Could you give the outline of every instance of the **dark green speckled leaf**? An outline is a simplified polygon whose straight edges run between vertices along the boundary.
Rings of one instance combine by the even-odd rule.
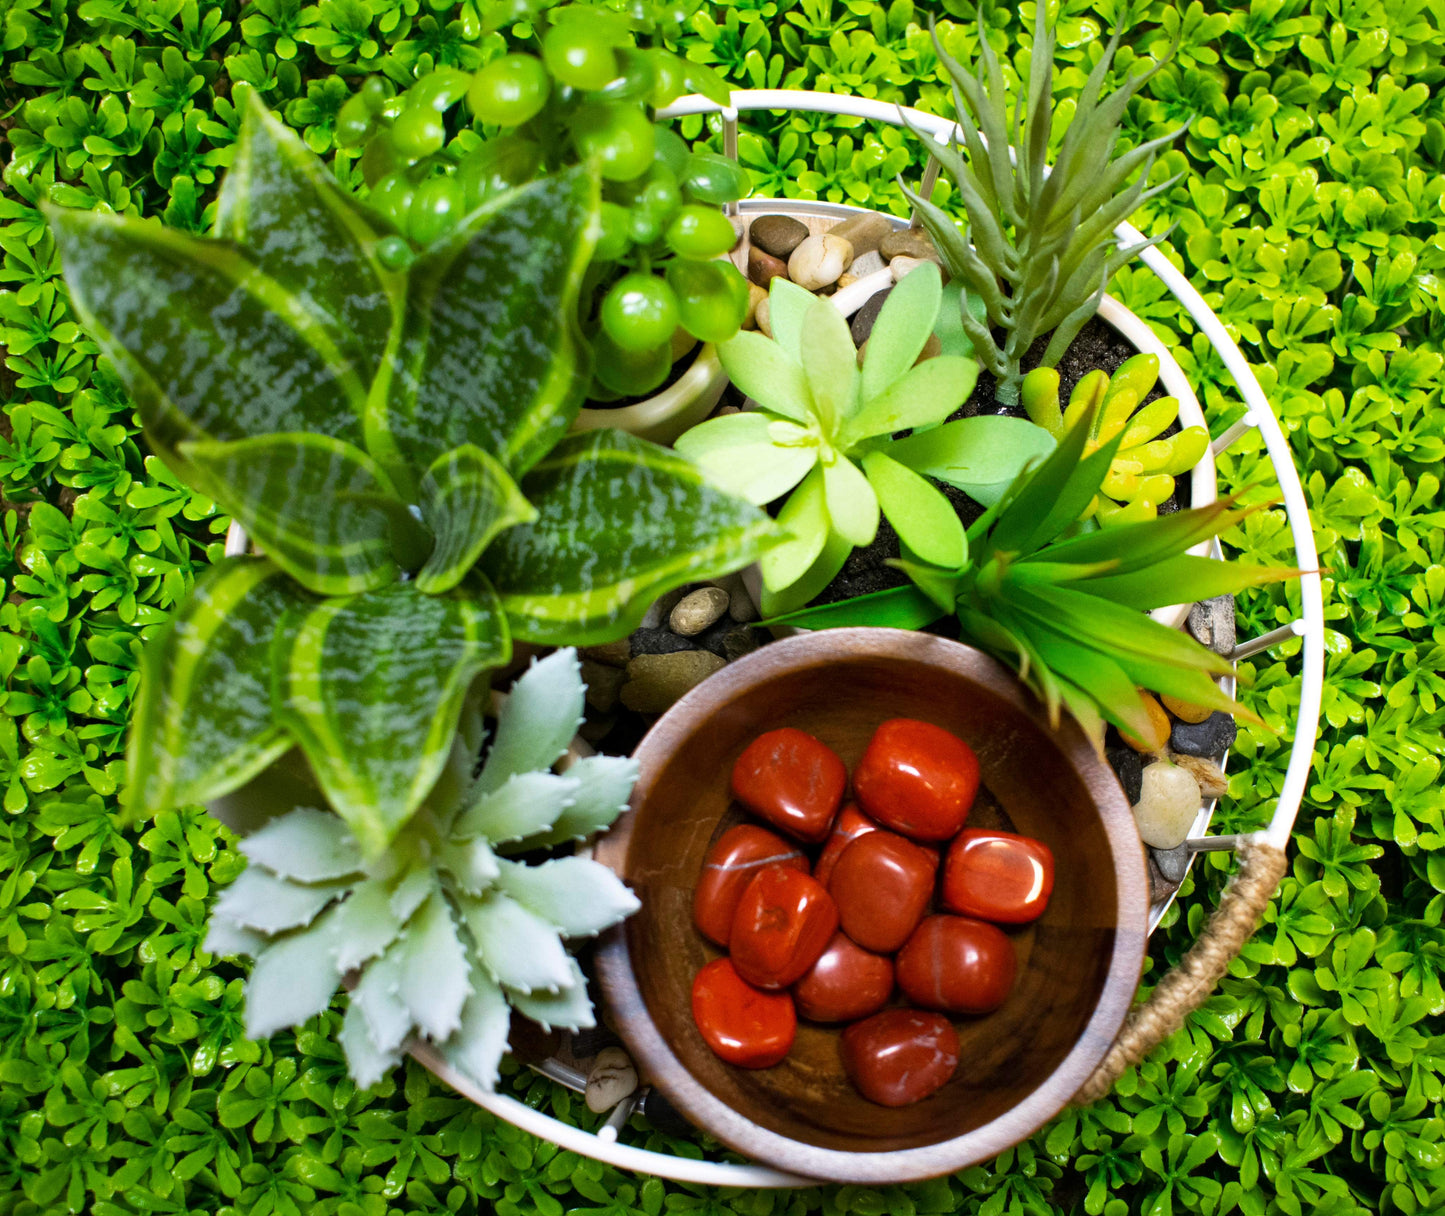
[[[281,686],[284,704],[278,716],[302,746],[334,809],[344,818],[369,857],[382,851],[427,795],[447,761],[466,689],[477,673],[506,661],[511,651],[506,624],[492,589],[475,577],[465,588],[466,596],[428,596],[409,582],[317,605],[299,623]]]
[[[270,647],[282,614],[305,601],[276,566],[262,558],[228,558],[217,564],[200,580],[177,614],[144,650],[141,682],[128,741],[128,809],[132,815],[150,816],[176,805],[205,801],[239,787],[292,745],[272,712]]]
[[[394,550],[413,556],[412,567],[423,559],[431,543],[378,464],[358,448],[339,440],[315,434],[281,434],[222,443],[181,443],[179,452],[198,475],[199,485],[239,521],[266,554],[307,589],[322,595],[348,595],[394,582],[399,572]]]
[[[578,289],[594,245],[598,192],[596,178],[579,167],[515,190],[468,218],[462,231],[444,246],[421,257],[412,267],[403,342],[388,386],[379,382],[376,395],[386,391],[390,439],[401,459],[420,469],[464,443],[473,443],[494,456],[517,477],[546,453],[571,425],[589,378],[588,352],[576,325]],[[380,439],[374,439],[372,452],[390,466],[394,457],[382,455]]]
[[[383,270],[371,252],[379,235],[339,190],[329,169],[266,109],[254,90],[249,90],[241,133],[217,200],[215,234],[244,246],[259,269],[301,300],[307,311],[328,319],[333,339],[369,382],[385,351],[394,308],[386,285],[400,286],[400,278]]]
[[[492,539],[504,529],[535,518],[536,512],[500,463],[476,446],[468,443],[437,458],[422,480],[420,488],[422,516],[436,537],[436,545],[416,579],[418,588],[430,594],[439,594],[452,588],[462,579]]]
[[[566,437],[522,482],[523,491],[539,512],[536,521],[504,531],[485,553],[481,566],[498,590],[515,637],[546,644],[592,644],[621,637],[637,626],[648,605],[662,592],[687,582],[716,577],[750,564],[779,535],[773,522],[757,508],[705,485],[696,466],[663,448],[612,429]]]
[[[94,212],[48,210],[73,302],[87,329],[114,363],[136,403],[153,448],[185,474],[174,445],[185,440],[233,440],[280,432],[313,432],[361,444],[367,380],[339,345],[329,319],[261,271],[240,248],[224,241],[203,240],[142,220]]]

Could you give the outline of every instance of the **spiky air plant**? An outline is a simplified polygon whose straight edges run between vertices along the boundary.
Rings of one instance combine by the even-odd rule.
[[[1174,495],[1175,477],[1193,468],[1209,445],[1209,432],[1202,426],[1186,427],[1169,436],[1159,437],[1179,416],[1179,400],[1171,395],[1140,406],[1158,380],[1159,360],[1154,354],[1141,353],[1125,361],[1111,376],[1099,369],[1089,372],[1076,384],[1067,407],[1061,411],[1058,393],[1059,376],[1054,368],[1039,367],[1023,376],[1021,401],[1030,419],[1059,439],[1089,410],[1093,419],[1085,449],[1087,455],[1118,435],[1118,450],[1094,500],[1085,509],[1081,518],[1096,518],[1103,527],[1155,518],[1159,505]]]
[[[773,623],[812,628],[873,624],[919,629],[949,614],[957,614],[963,639],[1009,664],[1044,703],[1055,726],[1066,707],[1100,748],[1107,722],[1141,739],[1152,733],[1140,688],[1257,721],[1214,682],[1230,670],[1229,662],[1181,632],[1156,623],[1147,614],[1150,609],[1233,592],[1296,575],[1292,569],[1242,566],[1188,554],[1187,549],[1229,528],[1250,513],[1235,497],[1145,521],[1086,531],[1075,527],[1080,515],[1099,492],[1120,447],[1121,433],[1086,456],[1094,410],[1088,408],[1046,461],[1017,480],[1011,489],[968,529],[969,555],[964,565],[951,571],[904,560],[896,562],[913,584],[777,618]]]
[[[1113,230],[1147,200],[1172,186],[1177,178],[1147,187],[1157,151],[1169,145],[1184,128],[1119,153],[1120,123],[1130,98],[1168,61],[1169,55],[1104,97],[1103,86],[1121,38],[1117,30],[1088,77],[1051,167],[1048,156],[1053,124],[1052,72],[1056,34],[1039,4],[1030,56],[1027,90],[1017,95],[1010,124],[1003,71],[980,22],[979,61],[971,72],[945,52],[934,30],[934,46],[952,80],[961,142],[944,143],[913,127],[955,185],[969,221],[966,235],[943,210],[909,191],[955,282],[962,284],[961,319],[979,360],[997,379],[996,400],[1009,405],[1019,402],[1022,357],[1039,338],[1051,333],[1042,364],[1054,366],[1095,311],[1112,272],[1168,233],[1121,248]],[[980,321],[967,306],[969,292],[981,298],[988,316]]]
[[[596,935],[638,908],[636,897],[604,866],[580,856],[563,856],[531,865],[515,856],[548,845],[583,839],[609,826],[625,805],[636,777],[635,761],[598,755],[581,759],[561,774],[552,771],[580,723],[585,690],[574,650],[557,650],[518,679],[498,716],[487,759],[475,779],[471,773],[480,742],[480,719],[466,722],[453,750],[453,763],[425,805],[381,855],[368,860],[346,823],[322,800],[284,812],[241,841],[250,865],[221,895],[214,908],[206,947],[214,952],[255,958],[246,993],[246,1033],[262,1038],[324,1010],[344,977],[354,980],[340,1037],[352,1077],[362,1086],[371,1085],[396,1063],[410,1035],[431,1039],[453,1067],[488,1090],[495,1086],[513,1009],[548,1027],[586,1028],[595,1024],[585,979],[564,939]]]

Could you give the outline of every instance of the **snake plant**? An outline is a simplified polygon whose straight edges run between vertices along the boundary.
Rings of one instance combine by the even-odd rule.
[[[1050,334],[1042,364],[1054,366],[1095,311],[1112,272],[1167,233],[1122,247],[1113,230],[1148,199],[1170,188],[1177,178],[1147,187],[1156,153],[1173,142],[1184,127],[1119,153],[1120,125],[1131,97],[1167,62],[1167,56],[1145,71],[1131,73],[1117,89],[1104,96],[1103,87],[1121,38],[1116,30],[1087,78],[1051,166],[1048,157],[1054,119],[1052,85],[1055,31],[1038,5],[1025,92],[1020,91],[1010,120],[1003,69],[987,38],[980,9],[979,61],[971,72],[946,53],[934,31],[934,47],[952,82],[962,147],[913,128],[956,187],[968,220],[966,236],[943,209],[907,190],[955,281],[961,283],[960,318],[983,366],[996,377],[996,400],[1009,405],[1019,402],[1022,357],[1038,339]],[[970,292],[982,299],[987,316],[981,321],[969,307]]]
[[[776,529],[756,508],[709,488],[686,460],[616,431],[567,435],[589,378],[589,354],[577,331],[577,296],[597,232],[599,181],[587,167],[558,173],[489,201],[401,272],[378,259],[379,233],[312,154],[250,95],[243,129],[218,199],[215,237],[205,238],[113,213],[49,210],[74,307],[133,395],[149,444],[177,474],[242,523],[265,556],[220,562],[147,647],[128,749],[129,807],[149,813],[227,794],[297,745],[367,858],[382,854],[442,773],[469,686],[509,658],[513,639],[549,644],[602,642],[628,633],[658,593],[688,581],[714,577],[756,559]]]

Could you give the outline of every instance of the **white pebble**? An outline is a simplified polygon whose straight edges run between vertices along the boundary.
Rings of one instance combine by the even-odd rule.
[[[1198,781],[1188,770],[1166,761],[1157,761],[1143,769],[1141,795],[1133,810],[1142,840],[1151,847],[1166,850],[1175,848],[1186,839],[1202,805],[1202,797]]]
[[[905,275],[925,263],[924,259],[919,259],[900,255],[895,257],[887,264],[895,283],[899,282]]]
[[[791,254],[788,261],[789,278],[795,283],[811,291],[815,291],[835,283],[852,262],[853,254],[852,244],[845,239],[826,233],[807,237]]]
[[[639,1084],[635,1065],[626,1052],[615,1046],[602,1048],[597,1055],[586,1083],[585,1100],[590,1111],[600,1113],[611,1109],[634,1092]]]

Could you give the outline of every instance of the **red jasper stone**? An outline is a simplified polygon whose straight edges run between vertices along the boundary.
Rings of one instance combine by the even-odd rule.
[[[854,1021],[875,1013],[888,1002],[894,988],[894,967],[891,959],[862,949],[843,933],[837,932],[824,952],[806,975],[793,986],[793,994],[799,1013],[810,1020],[822,1022]]]
[[[828,889],[837,906],[842,929],[854,942],[868,950],[881,953],[892,953],[904,944],[928,908],[933,892],[937,858],[928,850],[895,833],[879,829],[858,837],[844,849],[832,872]]]
[[[728,945],[734,916],[743,892],[762,867],[770,865],[781,865],[807,872],[808,864],[802,852],[774,833],[756,825],[740,824],[728,830],[714,843],[706,856],[694,896],[694,920],[698,928],[707,938],[724,947]]]
[[[1046,908],[1053,887],[1054,865],[1051,850],[1040,841],[1013,833],[969,828],[959,834],[947,851],[942,888],[943,905],[960,914],[1002,924],[1022,924],[1037,919]]]
[[[951,839],[963,827],[979,785],[979,764],[973,750],[956,736],[930,723],[909,719],[891,719],[878,726],[853,775],[855,795],[862,809],[880,823],[915,840],[933,842]]]
[[[910,1001],[925,1008],[975,1015],[990,1012],[1004,1003],[1015,981],[1016,963],[1012,942],[1000,929],[977,919],[937,914],[922,921],[896,959],[897,982]]]
[[[853,839],[868,832],[878,830],[879,825],[861,812],[852,802],[845,804],[833,823],[832,829],[813,868],[813,875],[824,887],[828,885],[833,868],[842,852]]]
[[[731,955],[738,974],[749,983],[763,989],[786,988],[802,977],[821,956],[838,927],[838,910],[830,894],[805,872],[786,866],[771,866],[760,871],[745,889],[736,909],[730,936]]]
[[[732,773],[732,792],[746,807],[782,831],[809,843],[818,843],[827,836],[847,783],[847,771],[841,759],[828,747],[809,734],[789,727],[761,734],[739,756]]]
[[[694,1021],[710,1049],[724,1061],[744,1068],[767,1068],[785,1058],[793,1043],[796,1031],[796,1015],[790,994],[761,991],[741,979],[729,958],[720,958],[704,966],[695,977],[691,998]]]
[[[959,1043],[955,1030],[947,1019],[935,1013],[902,1008],[886,1010],[848,1027],[841,1035],[841,1052],[845,1070],[858,1091],[869,1100],[891,1108],[912,1104],[939,1090],[953,1075],[959,1059]]]

